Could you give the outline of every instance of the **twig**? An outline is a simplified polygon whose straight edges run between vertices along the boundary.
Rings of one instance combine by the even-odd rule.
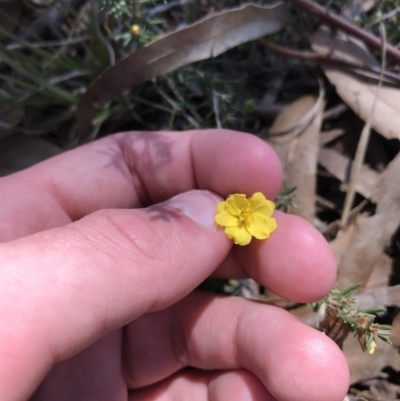
[[[367,28],[370,28],[375,25],[382,22],[387,19],[394,17],[399,11],[400,13],[400,6],[399,6],[394,9],[385,14],[384,14],[376,21],[374,21],[368,25],[367,24]]]
[[[323,120],[326,121],[331,119],[335,119],[339,117],[345,112],[349,110],[349,108],[345,103],[341,103],[327,110],[323,113]]]
[[[353,204],[355,196],[355,185],[359,175],[360,170],[364,160],[370,136],[372,123],[377,102],[382,84],[382,74],[381,74],[377,88],[376,95],[366,122],[362,131],[360,139],[358,144],[354,162],[352,167],[348,191],[347,191],[342,214],[341,219],[341,226],[345,227],[347,224],[349,213]],[[386,35],[384,25],[380,24],[380,29],[382,40],[382,71],[384,70],[386,59]]]
[[[334,28],[339,29],[361,40],[375,50],[381,50],[382,44],[381,39],[369,32],[357,26],[350,21],[330,11],[311,0],[285,0],[315,16],[328,25]],[[386,43],[386,55],[395,61],[400,62],[400,50],[392,45]]]
[[[173,110],[166,107],[160,104],[153,102],[150,101],[140,97],[133,94],[130,94],[130,99],[138,103],[142,103],[143,104],[151,107],[157,109],[164,111],[171,114],[171,113],[175,112]]]
[[[286,56],[292,57],[309,62],[315,63],[321,65],[355,69],[372,72],[380,75],[381,73],[393,83],[400,84],[400,78],[399,74],[377,67],[371,66],[356,62],[347,60],[331,55],[325,56],[309,51],[301,51],[285,47],[269,41],[265,39],[259,39],[258,43],[264,47],[275,51]]]
[[[164,13],[174,7],[181,6],[183,6],[194,2],[196,0],[178,0],[174,1],[171,1],[165,4],[162,4],[157,6],[153,8],[148,11],[144,11],[143,14],[144,14],[146,18],[151,18],[158,14],[160,14]]]
[[[219,107],[217,95],[213,89],[212,92],[212,102],[214,113],[216,123],[216,127],[220,129],[221,127],[222,129],[222,125],[220,117]]]
[[[162,88],[158,86],[155,79],[152,79],[153,84],[158,93],[166,100],[175,111],[181,113],[187,120],[192,126],[198,129],[200,128],[200,126],[199,122],[195,120],[192,116],[185,112],[180,105],[171,98]]]
[[[177,88],[175,83],[168,74],[164,77],[166,78],[166,82],[169,87],[175,96],[181,104],[183,104],[187,103],[187,99],[181,94]],[[196,110],[190,110],[190,113],[200,126],[202,118],[199,114],[198,114]]]
[[[352,219],[353,217],[357,215],[368,205],[369,201],[365,198],[362,202],[351,210],[348,217],[348,220]],[[340,230],[340,220],[335,220],[323,229],[322,234],[325,236],[329,235],[333,230],[336,232]]]
[[[316,202],[325,207],[329,209],[337,211],[336,210],[337,208],[335,204],[327,199],[323,198],[322,196],[316,195]]]

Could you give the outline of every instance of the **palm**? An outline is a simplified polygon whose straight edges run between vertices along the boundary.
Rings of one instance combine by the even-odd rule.
[[[31,401],[52,401],[56,399],[62,401],[68,401],[72,400],[81,401],[104,401],[112,399],[116,401],[122,400],[126,400],[127,386],[125,379],[123,375],[124,367],[121,358],[122,349],[121,351],[122,328],[108,335],[78,354],[66,361],[56,364],[45,380],[33,396]]]

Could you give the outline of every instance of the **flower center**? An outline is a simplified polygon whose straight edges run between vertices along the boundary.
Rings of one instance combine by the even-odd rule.
[[[240,213],[238,219],[239,225],[241,228],[244,224],[245,225],[251,221],[251,208],[249,207],[245,208],[241,208],[240,210]]]

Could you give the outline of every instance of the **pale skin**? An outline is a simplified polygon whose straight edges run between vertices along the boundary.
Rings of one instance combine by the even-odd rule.
[[[332,341],[321,333],[304,325],[287,312],[274,306],[232,297],[220,297],[194,290],[207,277],[232,278],[251,277],[275,293],[298,302],[316,301],[326,295],[335,282],[336,270],[334,257],[323,237],[308,223],[297,217],[275,212],[278,228],[267,241],[254,240],[246,247],[235,246],[213,222],[216,202],[232,193],[252,194],[258,190],[273,200],[278,193],[283,176],[277,156],[264,142],[250,135],[220,130],[173,133],[131,133],[115,135],[63,154],[26,170],[0,179],[0,235],[2,240],[0,256],[0,401],[71,401],[180,401],[272,401],[342,401],[350,378],[343,354]]]

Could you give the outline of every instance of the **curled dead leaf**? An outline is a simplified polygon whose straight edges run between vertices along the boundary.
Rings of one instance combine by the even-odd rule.
[[[325,66],[323,69],[330,82],[335,86],[337,91],[340,96],[353,110],[360,118],[366,121],[370,113],[372,105],[377,94],[378,82],[378,77],[373,77],[362,71],[347,71],[331,66]],[[379,67],[379,63],[375,59],[366,49],[356,42],[344,37],[340,38],[326,31],[321,29],[314,34],[311,39],[312,47],[317,53],[327,55],[339,57],[345,60],[361,63],[366,66]],[[400,90],[395,87],[383,86],[380,90],[372,122],[372,127],[383,136],[389,139],[395,138],[400,139],[400,134],[398,128],[398,122],[400,118]]]

